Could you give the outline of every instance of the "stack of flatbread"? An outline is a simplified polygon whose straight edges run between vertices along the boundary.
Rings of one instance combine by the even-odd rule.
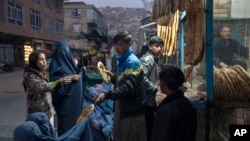
[[[216,99],[222,101],[249,101],[250,99],[250,77],[242,67],[238,65],[236,65],[230,68],[214,68],[214,94]]]
[[[102,79],[105,83],[111,83],[111,80],[109,76],[106,71],[106,69],[102,62],[98,62],[97,64],[97,68],[100,75]]]

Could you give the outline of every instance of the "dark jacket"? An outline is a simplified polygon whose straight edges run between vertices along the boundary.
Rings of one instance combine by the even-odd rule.
[[[145,88],[147,88],[145,92],[146,98],[146,105],[154,107],[156,106],[156,102],[155,98],[157,90],[158,76],[159,75],[158,58],[154,57],[150,52],[148,52],[140,58],[141,61],[143,66],[144,78],[144,84]]]
[[[119,100],[120,116],[120,118],[122,118],[130,116],[134,116],[139,115],[144,113],[145,103],[145,96],[141,91],[142,86],[141,86],[143,79],[143,75],[142,66],[140,61],[133,53],[131,49],[128,49],[123,55],[118,58],[119,65],[118,66],[117,87],[113,90],[106,93],[106,98],[109,99],[115,100]]]
[[[152,141],[195,141],[196,133],[197,119],[197,115],[196,111],[189,100],[185,97],[182,91],[178,91],[166,97],[158,107],[157,110],[156,116],[154,122],[152,137]]]
[[[226,43],[225,39],[222,38],[224,37],[219,37],[214,39],[214,62],[217,66],[220,62],[223,62],[227,64],[231,64],[231,61],[232,63],[234,53],[235,53],[241,56],[241,57],[248,58],[249,49],[241,45],[236,41],[232,39],[229,39],[228,44]]]

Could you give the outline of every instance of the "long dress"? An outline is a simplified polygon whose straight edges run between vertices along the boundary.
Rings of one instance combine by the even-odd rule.
[[[79,80],[71,83],[67,85],[62,85],[59,89],[52,92],[52,98],[53,104],[55,108],[58,120],[58,134],[59,136],[66,132],[67,131],[75,125],[77,118],[80,114],[82,109],[83,95],[83,81]],[[74,59],[67,42],[62,41],[57,44],[57,47],[53,55],[49,68],[50,81],[58,80],[59,79],[63,77],[75,74],[79,74],[82,78],[83,77],[82,72],[77,70],[78,69],[74,61]]]

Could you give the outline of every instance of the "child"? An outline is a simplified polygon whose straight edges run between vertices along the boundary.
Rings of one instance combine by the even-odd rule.
[[[154,122],[152,136],[152,141],[195,141],[196,134],[197,116],[196,111],[189,100],[185,97],[183,92],[179,88],[181,87],[185,80],[183,72],[177,68],[172,66],[168,66],[161,71],[159,77],[160,80],[159,85],[161,92],[167,95],[167,96],[160,104],[157,108],[156,112],[156,116]]]
[[[69,84],[73,80],[78,79],[76,75],[69,76],[61,78],[50,83],[46,76],[46,72],[47,66],[46,56],[43,52],[39,51],[36,51],[31,53],[29,57],[29,61],[28,65],[24,68],[24,74],[23,72],[24,81],[23,81],[25,92],[26,90],[27,98],[27,113],[28,115],[36,112],[42,112],[46,113],[50,120],[52,125],[53,125],[53,117],[55,113],[54,106],[53,108],[51,97],[51,91],[55,90],[56,89],[65,84]]]

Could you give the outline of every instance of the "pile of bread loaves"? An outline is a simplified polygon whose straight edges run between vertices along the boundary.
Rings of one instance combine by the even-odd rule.
[[[214,68],[214,95],[217,101],[249,101],[250,99],[250,77],[244,69],[239,65],[236,65],[229,68]]]

